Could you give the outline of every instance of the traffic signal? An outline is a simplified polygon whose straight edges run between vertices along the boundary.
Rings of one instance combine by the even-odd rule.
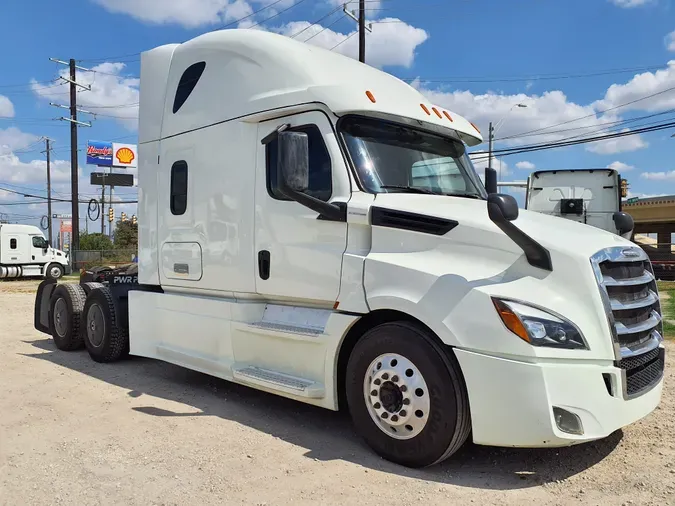
[[[136,215],[132,215],[132,217],[131,221],[133,225],[136,225],[137,223],[137,219]]]
[[[112,207],[110,207],[108,213],[108,220],[109,222],[113,222],[114,220],[114,211]]]
[[[620,183],[621,185],[621,196],[622,198],[626,198],[627,197],[628,189],[628,183],[626,179],[621,179]]]
[[[126,222],[127,220],[127,216],[125,212],[121,212],[121,220],[122,222]]]

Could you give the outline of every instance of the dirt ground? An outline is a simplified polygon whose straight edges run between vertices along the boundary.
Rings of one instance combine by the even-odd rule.
[[[50,338],[32,329],[33,282],[0,283],[0,505],[87,505],[108,504],[141,505],[319,505],[448,504],[551,505],[675,505],[675,372],[668,366],[662,405],[649,417],[599,442],[559,450],[520,450],[480,447],[468,444],[452,460],[425,470],[408,470],[376,457],[353,433],[347,416],[286,400],[156,361],[135,358],[108,366],[92,362],[85,351],[66,353],[56,350]],[[668,343],[668,358],[675,356],[675,342]]]

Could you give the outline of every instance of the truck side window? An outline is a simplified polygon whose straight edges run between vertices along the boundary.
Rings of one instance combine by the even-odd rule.
[[[10,249],[17,249],[17,239],[15,238],[11,238],[10,241]]]
[[[205,69],[206,63],[202,61],[192,65],[185,70],[179,81],[174,99],[173,108],[174,115],[184,104],[196,86]]]
[[[42,248],[43,246],[43,241],[41,237],[33,236],[32,239],[32,243],[33,247],[38,248]]]
[[[173,215],[181,215],[185,213],[187,206],[188,172],[188,164],[184,161],[176,161],[172,166],[171,170],[170,195],[170,208]]]
[[[292,128],[291,131],[303,132],[308,135],[309,155],[309,185],[305,193],[321,200],[325,201],[329,200],[332,194],[332,173],[331,158],[319,129],[316,125],[306,125]],[[290,200],[278,192],[277,179],[277,166],[278,140],[273,140],[266,145],[266,175],[268,193],[274,198],[280,200]]]

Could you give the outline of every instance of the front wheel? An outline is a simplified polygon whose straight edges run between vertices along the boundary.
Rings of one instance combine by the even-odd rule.
[[[380,325],[367,332],[356,345],[351,354],[347,367],[346,391],[349,408],[356,429],[374,451],[387,460],[410,467],[424,467],[440,462],[455,453],[467,439],[470,429],[468,398],[459,366],[454,357],[443,350],[426,330],[408,322],[393,322]]]
[[[60,279],[64,274],[64,267],[57,263],[53,263],[48,265],[45,273],[47,278],[52,279]]]

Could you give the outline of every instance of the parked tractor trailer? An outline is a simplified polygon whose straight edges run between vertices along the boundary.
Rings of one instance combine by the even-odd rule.
[[[0,279],[9,279],[39,277],[57,279],[71,272],[69,260],[67,253],[57,249],[52,248],[41,230],[37,226],[18,224],[0,224]]]
[[[353,59],[270,32],[226,29],[142,53],[139,146],[139,262],[134,274],[112,272],[99,283],[57,284],[51,280],[42,282],[36,294],[35,325],[65,351],[85,347],[96,362],[113,363],[128,354],[161,360],[329,410],[348,409],[356,429],[378,455],[410,467],[428,466],[452,456],[470,437],[476,444],[521,447],[564,446],[599,439],[650,414],[660,403],[664,365],[660,303],[651,265],[641,249],[617,235],[564,219],[519,210],[513,197],[497,193],[496,172],[488,170],[483,185],[466,152],[484,140],[477,128],[465,118],[432,103],[407,83]]]

